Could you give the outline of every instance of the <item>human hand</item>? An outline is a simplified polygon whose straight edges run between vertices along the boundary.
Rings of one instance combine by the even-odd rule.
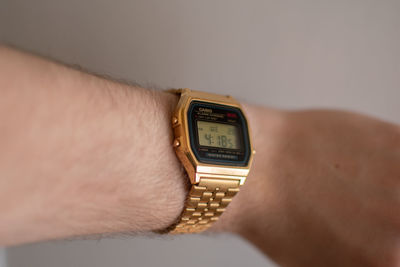
[[[283,266],[400,266],[400,127],[361,115],[347,112],[329,111],[273,112],[267,116],[254,115],[263,113],[262,109],[250,109],[250,118],[254,118],[252,125],[255,129],[255,136],[257,153],[253,171],[227,213],[216,228],[222,224],[246,238]]]

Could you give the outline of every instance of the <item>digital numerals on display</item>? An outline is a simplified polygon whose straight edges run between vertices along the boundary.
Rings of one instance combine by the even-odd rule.
[[[223,123],[219,123],[202,121],[197,121],[198,134],[199,138],[199,144],[202,146],[216,147],[220,148],[239,149],[238,141],[237,126],[232,125]]]

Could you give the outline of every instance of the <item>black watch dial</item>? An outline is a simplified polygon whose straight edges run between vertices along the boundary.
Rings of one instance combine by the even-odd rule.
[[[247,166],[250,154],[250,143],[247,122],[241,110],[238,108],[230,106],[198,101],[193,101],[190,106],[188,112],[188,122],[191,147],[195,155],[200,162],[220,165],[239,166]]]

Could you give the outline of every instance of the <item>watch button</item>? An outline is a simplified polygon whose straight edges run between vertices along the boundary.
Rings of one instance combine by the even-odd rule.
[[[174,139],[173,143],[173,147],[175,147],[175,148],[180,146],[180,142],[179,139]]]
[[[175,116],[173,116],[172,119],[172,125],[177,125],[178,123],[178,118]]]

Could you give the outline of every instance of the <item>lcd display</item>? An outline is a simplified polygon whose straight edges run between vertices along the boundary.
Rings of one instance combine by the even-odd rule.
[[[240,149],[238,138],[238,131],[237,126],[224,123],[219,123],[203,121],[198,120],[197,123],[197,127],[199,140],[199,144],[202,146],[233,149]]]
[[[250,153],[251,149],[249,139],[247,124],[246,120],[240,108],[227,105],[218,104],[199,101],[193,101],[190,105],[187,112],[189,134],[191,149],[199,162],[218,165],[235,166],[246,166],[250,157]]]

